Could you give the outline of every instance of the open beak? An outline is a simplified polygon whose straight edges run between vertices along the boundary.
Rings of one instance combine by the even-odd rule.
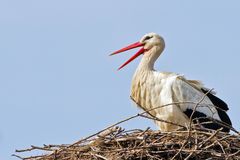
[[[139,43],[141,42],[138,42],[134,43],[128,46],[116,51],[109,55],[111,56],[125,51],[135,48],[143,46],[145,44]],[[140,55],[144,53],[145,49],[143,48],[142,48],[134,55],[122,65],[117,69],[119,70],[125,66],[136,58]]]

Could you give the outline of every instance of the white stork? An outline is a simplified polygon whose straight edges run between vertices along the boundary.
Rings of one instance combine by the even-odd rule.
[[[112,55],[138,47],[142,47],[139,51],[121,66],[118,69],[122,68],[140,55],[143,54],[141,61],[133,76],[130,95],[133,101],[141,108],[145,110],[151,110],[149,113],[154,116],[163,121],[154,121],[161,131],[170,131],[178,129],[180,125],[188,127],[190,119],[194,119],[198,122],[202,123],[202,127],[215,130],[222,128],[222,131],[229,132],[231,127],[231,121],[226,113],[228,107],[226,103],[220,99],[216,97],[214,92],[204,87],[200,81],[194,80],[188,80],[183,76],[175,73],[167,72],[157,72],[154,68],[154,63],[161,54],[165,47],[165,43],[162,37],[155,33],[150,33],[143,36],[139,41],[112,53]],[[194,105],[190,103],[179,104],[175,102],[195,102],[200,104]],[[173,104],[152,110],[151,109],[162,106],[168,104]],[[219,122],[223,123],[224,125],[217,123]],[[164,122],[164,121],[171,122],[169,123]]]

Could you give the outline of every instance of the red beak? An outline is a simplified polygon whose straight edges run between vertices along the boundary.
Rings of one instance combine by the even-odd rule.
[[[139,43],[141,42],[138,42],[134,43],[128,46],[116,51],[109,55],[111,56],[125,51],[135,48],[143,46],[145,44]],[[140,49],[140,50],[127,61],[117,69],[119,70],[125,66],[136,58],[140,55],[144,53],[145,49],[143,48]]]

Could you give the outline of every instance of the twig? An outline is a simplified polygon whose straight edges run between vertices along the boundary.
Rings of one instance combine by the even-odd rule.
[[[180,153],[183,149],[187,143],[187,140],[185,140],[178,152],[170,159],[173,160],[180,154]]]
[[[200,148],[207,142],[217,135],[218,132],[219,134],[219,131],[223,128],[219,128],[221,129],[216,130],[213,134],[201,143],[199,144],[198,148]]]

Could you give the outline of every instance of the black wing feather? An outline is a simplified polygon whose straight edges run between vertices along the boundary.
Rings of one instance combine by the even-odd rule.
[[[192,109],[187,109],[187,110],[183,112],[190,118],[191,116],[192,115],[192,120],[194,124],[200,124],[205,128],[216,130],[221,128],[223,127],[222,131],[225,132],[229,132],[230,130],[229,128],[225,127],[219,123],[222,123],[220,122],[218,123],[214,122],[215,120],[214,121],[210,118],[205,115],[205,114],[198,111],[195,111],[194,114]],[[193,113],[193,116],[192,114]]]
[[[215,105],[219,116],[222,121],[230,126],[232,126],[231,120],[230,119],[226,112],[229,109],[228,106],[225,102],[214,95],[210,93],[207,94],[208,97],[214,105]],[[202,90],[205,95],[208,91],[207,91],[203,89]]]
[[[210,93],[207,94],[208,97],[214,105],[224,110],[225,111],[229,110],[228,105],[222,100],[214,95]],[[209,91],[205,89],[201,89],[204,94],[206,94],[208,91],[209,93]]]
[[[204,127],[210,129],[216,130],[222,128],[223,128],[222,131],[227,132],[231,131],[230,130],[228,126],[227,128],[226,125],[232,126],[231,120],[230,119],[226,112],[229,109],[227,104],[225,102],[214,95],[210,93],[208,93],[207,96],[216,108],[217,111],[220,118],[225,125],[221,125],[220,123],[216,123],[217,119],[215,122],[210,118],[205,115],[205,114],[198,111],[195,111],[194,114],[192,109],[187,109],[187,110],[183,112],[190,118],[192,114],[192,119],[194,123],[199,123]],[[205,94],[209,91],[205,89],[202,89],[202,92]]]

